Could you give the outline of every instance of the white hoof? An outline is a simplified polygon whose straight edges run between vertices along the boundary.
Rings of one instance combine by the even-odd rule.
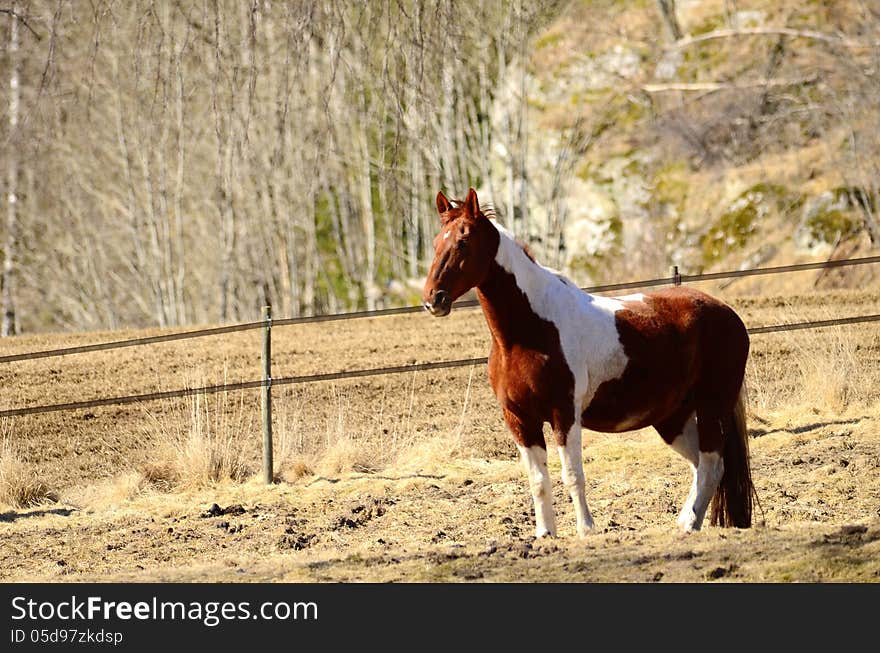
[[[594,530],[594,523],[592,519],[582,524],[578,524],[578,536],[581,538],[585,538],[592,534]]]
[[[701,529],[697,523],[697,519],[693,510],[682,511],[677,520],[678,527],[684,532],[687,533],[698,531]]]

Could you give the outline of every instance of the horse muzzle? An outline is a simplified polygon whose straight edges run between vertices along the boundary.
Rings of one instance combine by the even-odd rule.
[[[430,302],[424,302],[424,307],[432,316],[439,317],[445,316],[450,313],[452,304],[452,296],[447,292],[442,290],[438,290],[434,293]]]

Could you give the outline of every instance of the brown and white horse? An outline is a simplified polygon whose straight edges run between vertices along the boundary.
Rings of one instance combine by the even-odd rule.
[[[423,292],[424,307],[434,316],[448,316],[454,300],[475,287],[492,337],[488,376],[526,468],[535,508],[537,537],[557,534],[542,424],[550,423],[561,461],[562,478],[575,505],[578,535],[585,536],[594,526],[586,501],[582,456],[581,426],[608,433],[653,426],[670,446],[687,460],[693,471],[693,483],[677,521],[684,531],[699,530],[711,500],[713,525],[750,527],[754,490],[751,479],[743,395],[744,372],[749,349],[749,336],[740,318],[728,305],[695,289],[679,287],[615,298],[589,295],[561,275],[538,264],[507,230],[482,212],[475,190],[470,189],[465,201],[450,201],[441,191],[435,200],[442,227],[434,242],[435,255]]]

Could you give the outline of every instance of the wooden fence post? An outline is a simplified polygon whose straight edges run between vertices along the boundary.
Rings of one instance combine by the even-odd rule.
[[[273,480],[273,452],[272,419],[271,386],[272,381],[271,372],[271,335],[272,315],[271,304],[263,307],[264,323],[262,341],[262,366],[261,407],[263,426],[263,475],[266,484],[271,484]]]

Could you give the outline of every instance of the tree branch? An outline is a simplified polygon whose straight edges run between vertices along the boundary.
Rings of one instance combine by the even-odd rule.
[[[815,31],[780,27],[757,27],[755,28],[721,29],[694,36],[688,36],[668,45],[665,49],[681,49],[702,42],[715,39],[754,35],[767,36],[786,36],[811,39],[839,45],[849,48],[869,48],[874,44],[853,40],[841,35]]]
[[[0,8],[0,13],[5,13],[18,20],[32,33],[37,40],[42,40],[42,36],[32,27],[22,15],[18,13],[11,9],[6,9]]]
[[[715,82],[689,83],[645,84],[641,88],[645,93],[656,93],[672,91],[713,91],[729,89],[742,89],[760,87],[766,87],[793,86],[813,83],[818,79],[815,75],[810,77],[785,79],[767,79],[734,83]]]

